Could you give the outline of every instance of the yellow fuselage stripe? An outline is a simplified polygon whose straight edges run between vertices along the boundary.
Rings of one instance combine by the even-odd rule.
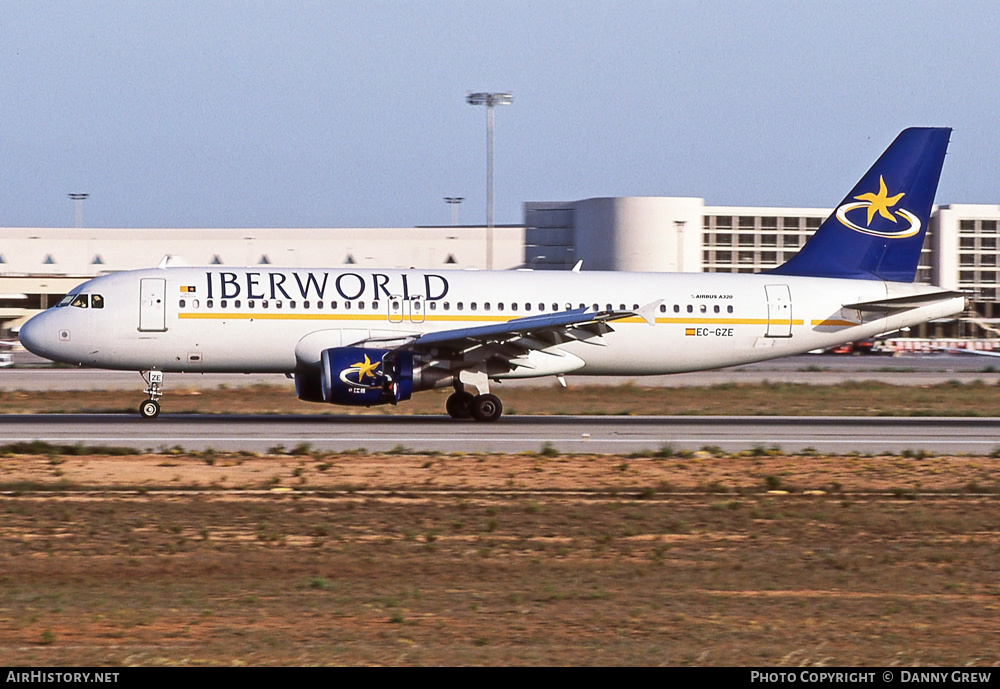
[[[376,321],[393,323],[448,322],[507,322],[525,316],[441,315],[427,315],[423,321],[399,318],[397,321],[384,314],[358,314],[284,313],[262,312],[249,313],[181,312],[177,318],[184,319],[240,320],[310,320],[333,321]],[[804,321],[800,319],[732,318],[655,318],[656,324],[701,325],[780,325],[803,325]],[[812,326],[853,326],[859,324],[848,321],[825,319],[811,321]],[[641,317],[629,317],[610,321],[612,323],[646,323]]]
[[[371,314],[302,314],[280,313],[199,313],[183,312],[178,314],[178,319],[211,319],[234,320],[368,320],[388,321],[387,316]]]
[[[672,324],[723,325],[770,325],[803,325],[803,319],[752,319],[730,318],[656,318],[656,323]],[[641,322],[641,318],[636,320]]]

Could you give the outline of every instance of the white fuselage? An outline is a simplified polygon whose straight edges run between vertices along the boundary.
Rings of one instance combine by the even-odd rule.
[[[566,342],[531,352],[511,371],[490,376],[500,378],[571,374],[602,375],[648,375],[716,368],[784,356],[865,338],[962,311],[963,297],[949,297],[897,312],[862,312],[843,305],[928,292],[937,288],[877,281],[751,274],[687,274],[514,271],[510,272],[238,268],[162,268],[118,273],[90,280],[72,293],[92,296],[86,308],[69,303],[36,316],[21,331],[34,352],[63,363],[110,369],[191,372],[292,372],[326,348],[346,346],[372,338],[391,338],[484,325],[571,309],[634,310],[653,304],[650,322],[637,316],[611,322],[612,333]]]

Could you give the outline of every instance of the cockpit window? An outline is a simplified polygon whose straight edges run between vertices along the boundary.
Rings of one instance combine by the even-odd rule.
[[[104,300],[103,295],[98,294],[80,293],[75,294],[68,294],[61,299],[55,306],[60,307],[70,306],[80,308],[85,308],[104,309]]]

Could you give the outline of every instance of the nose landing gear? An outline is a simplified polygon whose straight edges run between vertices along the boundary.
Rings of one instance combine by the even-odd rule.
[[[160,414],[160,405],[157,400],[162,396],[161,388],[163,381],[163,371],[143,371],[141,374],[144,381],[148,386],[144,392],[150,397],[139,405],[139,411],[141,416],[146,419],[154,419]]]

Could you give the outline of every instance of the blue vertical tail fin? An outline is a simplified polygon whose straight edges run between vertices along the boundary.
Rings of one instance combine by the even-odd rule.
[[[951,128],[909,128],[899,135],[797,254],[784,264],[768,272],[772,274],[913,282],[951,132]]]

